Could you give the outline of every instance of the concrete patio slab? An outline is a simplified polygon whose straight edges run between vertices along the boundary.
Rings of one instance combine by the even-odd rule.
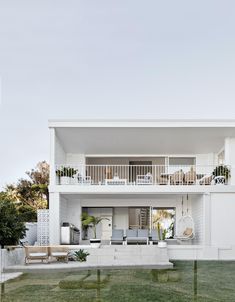
[[[17,278],[18,277],[24,273],[20,272],[10,272],[8,273],[0,273],[0,283],[6,282],[6,281]]]

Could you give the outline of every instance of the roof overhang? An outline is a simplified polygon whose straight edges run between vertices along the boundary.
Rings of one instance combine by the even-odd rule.
[[[177,127],[184,128],[209,128],[226,128],[235,127],[235,119],[173,119],[160,119],[156,120],[152,119],[131,119],[127,120],[121,119],[82,119],[78,120],[64,119],[54,119],[49,121],[49,128],[81,128],[85,127],[90,128],[94,128],[98,127],[103,128],[127,128],[153,128],[151,127],[158,128],[173,128]]]
[[[84,153],[88,155],[149,155],[178,154],[191,154],[214,153],[219,152],[224,145],[224,141],[226,137],[235,137],[235,120],[54,120],[49,122],[49,127],[55,128],[56,134],[64,149],[68,153]]]

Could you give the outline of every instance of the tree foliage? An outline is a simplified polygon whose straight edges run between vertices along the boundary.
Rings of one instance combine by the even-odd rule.
[[[0,243],[1,247],[5,246],[6,245],[14,245],[18,243],[19,239],[24,237],[25,236],[26,228],[21,216],[21,215],[17,209],[15,204],[12,202],[7,200],[1,199],[0,202]]]
[[[28,205],[21,205],[17,208],[20,215],[20,218],[22,222],[36,222],[37,220],[37,211],[35,209]]]
[[[8,199],[13,201],[19,205],[26,205],[31,207],[35,209],[39,209],[49,207],[49,193],[48,189],[49,181],[49,165],[44,161],[37,163],[36,168],[26,172],[29,179],[22,178],[18,180],[17,184],[10,184],[6,186],[5,191],[6,195]]]

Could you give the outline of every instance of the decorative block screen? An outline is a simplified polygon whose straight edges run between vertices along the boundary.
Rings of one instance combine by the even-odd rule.
[[[39,245],[48,245],[49,243],[49,211],[48,209],[44,209],[42,210],[38,210],[37,213],[37,241]]]

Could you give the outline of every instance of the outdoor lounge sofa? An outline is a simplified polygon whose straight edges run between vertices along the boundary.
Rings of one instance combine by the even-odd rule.
[[[42,263],[45,259],[47,264],[49,260],[49,256],[48,247],[44,246],[25,246],[25,264],[28,264],[30,260],[41,260]]]
[[[156,229],[152,229],[151,232],[151,239],[152,243],[158,243],[158,242],[160,239],[158,234],[158,230]]]
[[[45,259],[47,264],[48,262],[49,264],[49,259],[54,258],[56,258],[58,260],[63,260],[66,262],[68,262],[68,255],[69,251],[67,247],[59,246],[25,246],[25,264],[28,264],[30,260],[41,260],[42,263]]]
[[[124,231],[121,229],[113,229],[112,232],[111,240],[110,241],[110,246],[113,243],[117,243],[117,244],[119,243],[124,244]]]
[[[143,175],[137,175],[136,182],[137,185],[152,185],[153,183],[153,178],[152,174],[148,172],[147,174]]]
[[[144,243],[148,244],[149,240],[149,234],[147,229],[127,229],[126,232],[126,244],[131,243]]]
[[[68,255],[69,251],[67,247],[59,246],[50,246],[48,247],[49,255],[52,258],[56,258],[59,262],[59,260],[63,260],[68,263]]]

